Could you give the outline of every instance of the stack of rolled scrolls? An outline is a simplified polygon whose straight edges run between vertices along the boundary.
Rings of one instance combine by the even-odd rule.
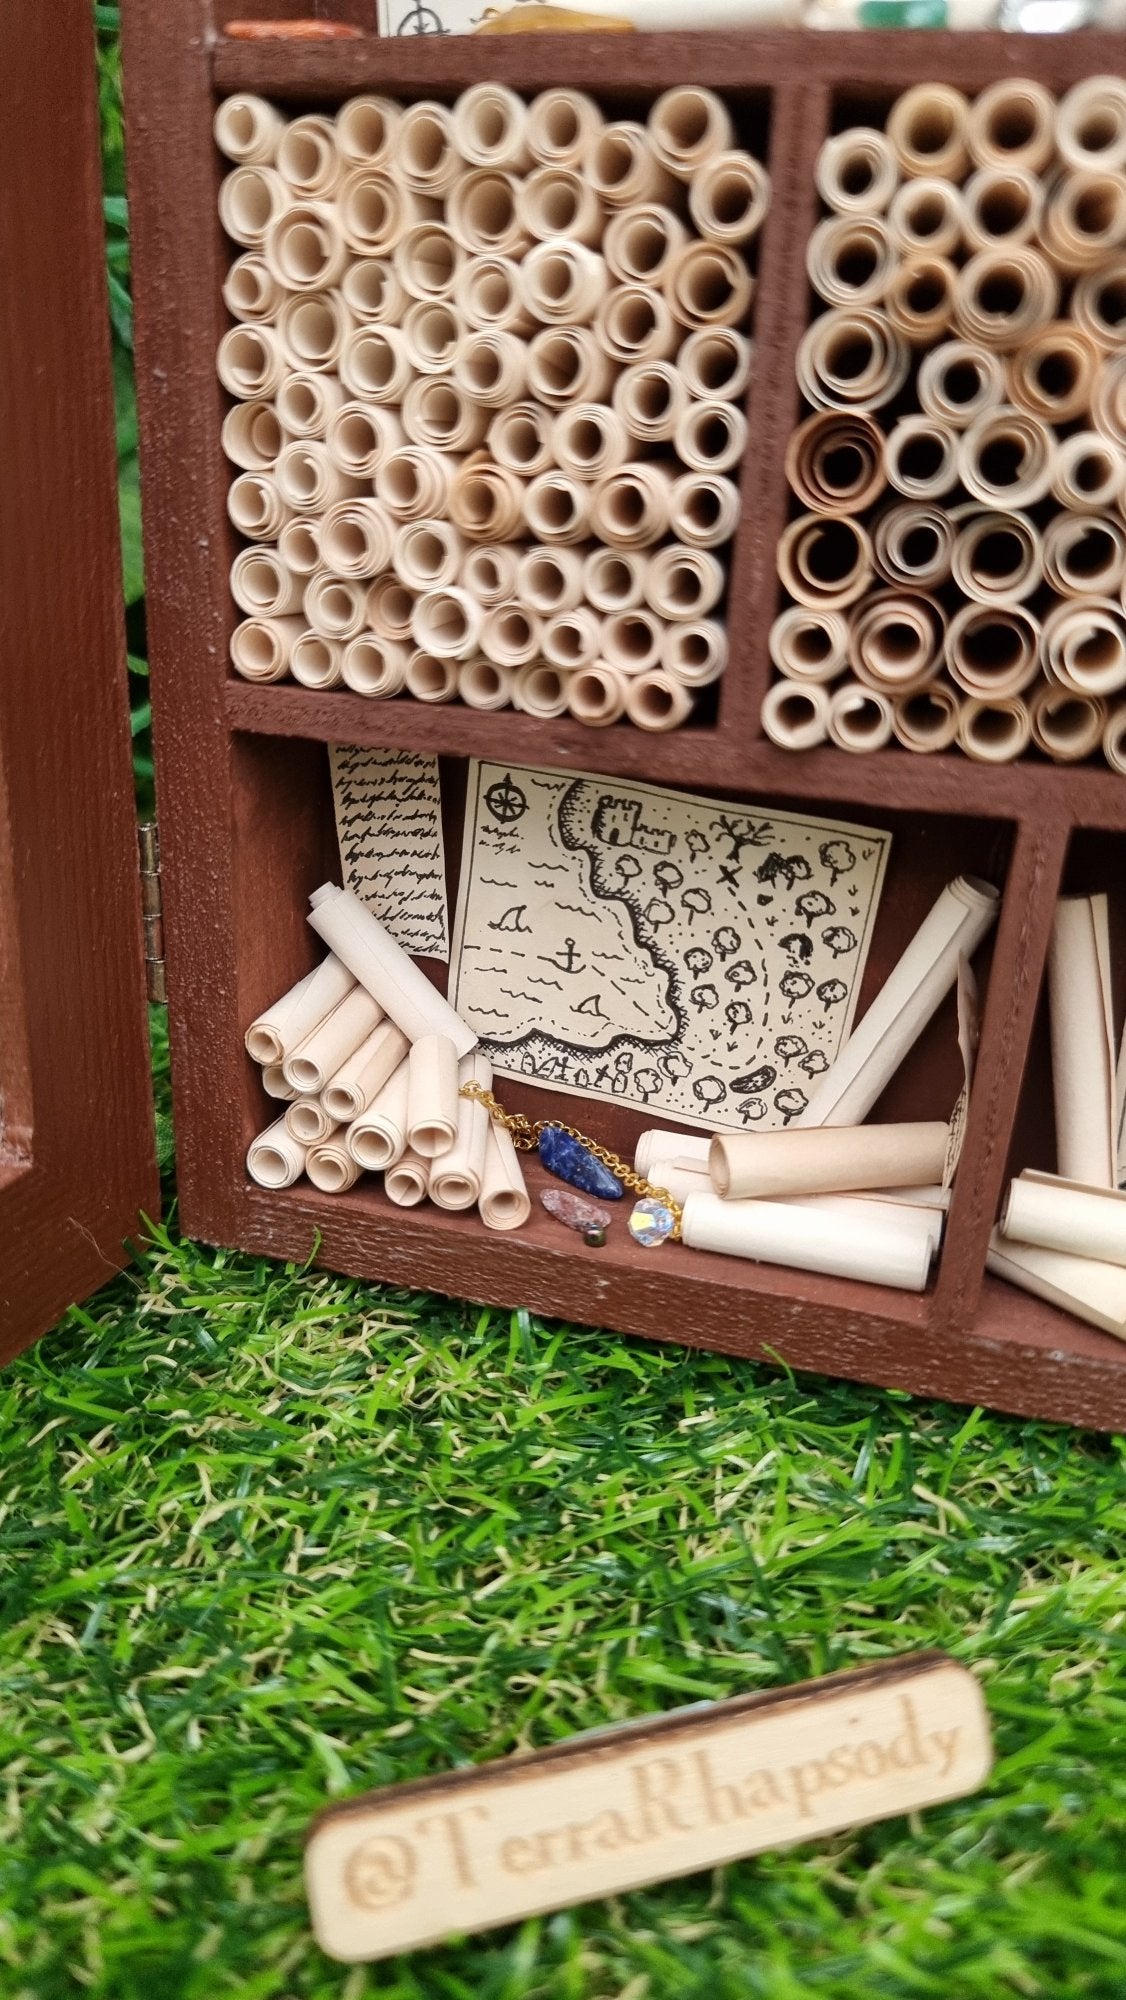
[[[285,118],[261,98],[231,97],[218,108],[216,140],[235,167],[221,186],[224,229],[244,251],[229,271],[224,298],[237,322],[220,344],[218,374],[234,400],[223,443],[239,473],[230,490],[230,518],[247,543],[233,564],[232,592],[244,616],[231,641],[234,668],[248,679],[446,701],[608,725],[623,717],[650,731],[676,728],[727,664],[725,549],[737,527],[753,278],[747,256],[770,202],[766,172],[737,142],[729,110],[714,93],[685,86],[658,98],[647,123],[607,122],[592,98],[572,89],[549,90],[528,104],[508,88],[482,83],[448,107],[361,96],[330,117]]]
[[[1096,76],[1056,100],[1035,81],[999,81],[971,102],[947,85],[919,85],[893,104],[885,129],[852,128],[828,138],[817,161],[817,185],[828,212],[808,242],[809,279],[828,309],[810,325],[796,356],[800,388],[812,412],[791,437],[786,469],[799,509],[779,543],[778,571],[790,601],[771,629],[771,656],[781,676],[766,698],[762,726],[777,743],[800,750],[830,739],[845,751],[868,752],[895,740],[921,753],[956,746],[982,762],[1007,763],[1031,747],[1063,763],[1103,754],[1115,770],[1126,769],[1126,80]]]

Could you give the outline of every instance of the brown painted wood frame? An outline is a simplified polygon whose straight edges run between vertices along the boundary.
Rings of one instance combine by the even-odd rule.
[[[229,42],[201,0],[133,0],[125,19],[150,588],[182,1200],[185,1227],[207,1239],[355,1273],[650,1336],[1020,1412],[1112,1428],[1126,1420],[1126,1347],[986,1277],[986,1243],[1012,1157],[1048,1164],[1040,995],[1054,901],[1071,869],[1094,888],[1117,880],[1126,850],[1126,786],[1107,771],[1022,764],[995,772],[954,757],[784,755],[762,738],[756,714],[769,671],[765,636],[778,599],[772,551],[788,505],[781,460],[798,405],[792,360],[810,310],[801,247],[815,218],[812,166],[839,95],[880,105],[920,77],[943,78],[973,91],[993,76],[1031,74],[1056,88],[1121,65],[1122,38],[1100,36],[700,34],[639,37],[614,55],[626,81],[606,92],[606,44],[594,36],[365,40],[327,45]],[[209,134],[216,97],[246,87],[293,107],[336,103],[359,89],[448,98],[486,76],[529,90],[568,82],[620,105],[641,104],[684,77],[722,90],[741,114],[767,120],[774,203],[761,245],[744,514],[732,574],[733,657],[714,723],[658,738],[505,714],[503,726],[477,712],[241,683],[228,670],[230,537],[214,353],[224,328],[220,278],[229,255],[215,216],[222,167]],[[973,1104],[941,1268],[925,1298],[787,1270],[623,1243],[579,1254],[540,1211],[517,1236],[487,1237],[474,1218],[392,1209],[377,1189],[327,1199],[306,1186],[275,1195],[247,1183],[245,1145],[269,1112],[241,1048],[244,1023],[314,960],[302,899],[334,863],[323,745],[338,740],[438,752],[452,790],[466,754],[505,757],[873,817],[895,827],[899,844],[865,990],[870,994],[947,876],[960,866],[1005,874]],[[955,1070],[949,1011],[881,1108],[945,1116]],[[599,1111],[589,1121],[622,1145],[644,1120]],[[371,21],[367,2],[327,14]],[[247,9],[223,0],[219,22]]]
[[[143,1211],[156,1215],[159,1197],[153,1139],[137,856],[128,724],[92,15],[87,0],[52,0],[51,6],[23,10],[6,54],[6,185],[0,209],[0,421],[4,474],[0,487],[0,595],[3,653],[0,669],[0,1360],[13,1354],[121,1266]]]

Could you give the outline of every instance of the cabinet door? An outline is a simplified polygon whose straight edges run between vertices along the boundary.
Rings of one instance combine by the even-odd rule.
[[[0,1360],[17,1351],[120,1267],[143,1212],[154,1215],[158,1198],[146,1029],[143,956],[126,687],[93,33],[90,0],[55,0],[19,9],[5,48],[5,187],[0,209],[0,834]]]

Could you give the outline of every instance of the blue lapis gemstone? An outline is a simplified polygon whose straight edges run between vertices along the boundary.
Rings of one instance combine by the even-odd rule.
[[[547,1170],[568,1184],[588,1194],[609,1200],[621,1199],[624,1192],[622,1184],[586,1147],[558,1128],[548,1127],[539,1136],[539,1155]]]

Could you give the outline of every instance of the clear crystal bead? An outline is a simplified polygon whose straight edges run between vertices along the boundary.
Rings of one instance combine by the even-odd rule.
[[[642,1248],[658,1247],[668,1240],[675,1227],[675,1215],[669,1207],[651,1197],[643,1197],[633,1208],[628,1225],[631,1236]]]

